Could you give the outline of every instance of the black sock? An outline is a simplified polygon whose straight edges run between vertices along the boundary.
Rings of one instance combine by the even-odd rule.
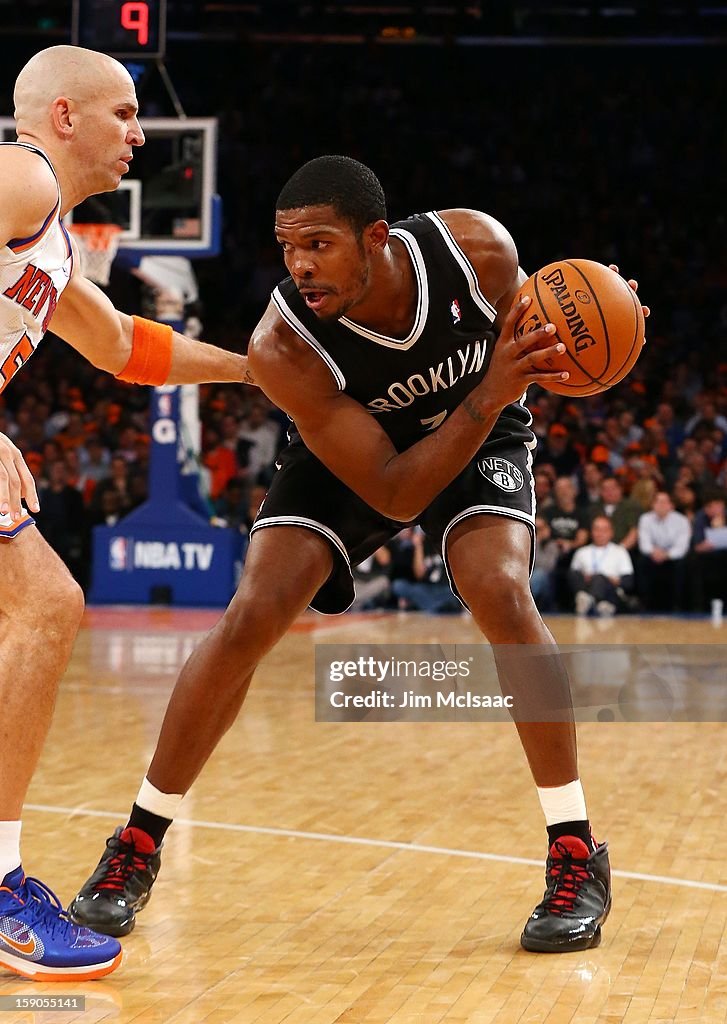
[[[547,827],[549,847],[558,839],[564,836],[573,836],[582,840],[591,852],[597,848],[592,837],[589,819],[584,820],[568,821],[555,824]]]
[[[161,845],[167,830],[172,823],[172,820],[155,814],[133,803],[132,808],[127,827],[137,828],[147,833],[154,841],[157,848]]]

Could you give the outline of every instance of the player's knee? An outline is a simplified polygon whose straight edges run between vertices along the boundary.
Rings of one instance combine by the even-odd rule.
[[[65,584],[65,601],[67,608],[67,614],[70,620],[79,625],[81,621],[85,608],[85,597],[82,588],[72,576]]]
[[[466,597],[474,618],[486,633],[488,626],[499,626],[503,623],[510,623],[514,624],[524,617],[532,616],[535,608],[530,590],[528,577],[523,573],[521,568],[505,564],[487,573]]]
[[[85,603],[83,591],[67,570],[59,568],[59,571],[50,573],[43,581],[42,619],[45,628],[54,628],[62,632],[75,635],[83,614]]]
[[[220,624],[226,646],[243,651],[265,650],[284,634],[289,624],[283,608],[268,595],[241,592],[237,595]]]

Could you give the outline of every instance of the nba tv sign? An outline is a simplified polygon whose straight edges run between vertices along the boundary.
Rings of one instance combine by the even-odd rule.
[[[209,543],[147,540],[137,540],[117,535],[109,542],[109,569],[114,572],[130,571],[140,569],[207,572],[211,569],[214,553],[214,545]]]

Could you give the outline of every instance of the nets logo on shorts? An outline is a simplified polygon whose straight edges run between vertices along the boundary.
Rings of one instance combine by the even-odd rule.
[[[490,457],[482,460],[478,463],[478,468],[483,475],[500,489],[507,492],[519,491],[524,486],[524,476],[520,469],[506,458]]]

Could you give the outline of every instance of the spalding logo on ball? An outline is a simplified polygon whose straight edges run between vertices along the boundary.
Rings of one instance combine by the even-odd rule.
[[[544,360],[538,369],[567,370],[570,375],[567,381],[548,384],[548,390],[562,395],[585,396],[597,394],[620,382],[633,367],[644,343],[645,327],[643,311],[635,293],[623,278],[606,266],[589,260],[575,259],[558,261],[545,266],[523,284],[519,295],[530,295],[532,302],[515,328],[516,338],[549,321],[555,325],[557,337],[567,348],[564,354]]]

